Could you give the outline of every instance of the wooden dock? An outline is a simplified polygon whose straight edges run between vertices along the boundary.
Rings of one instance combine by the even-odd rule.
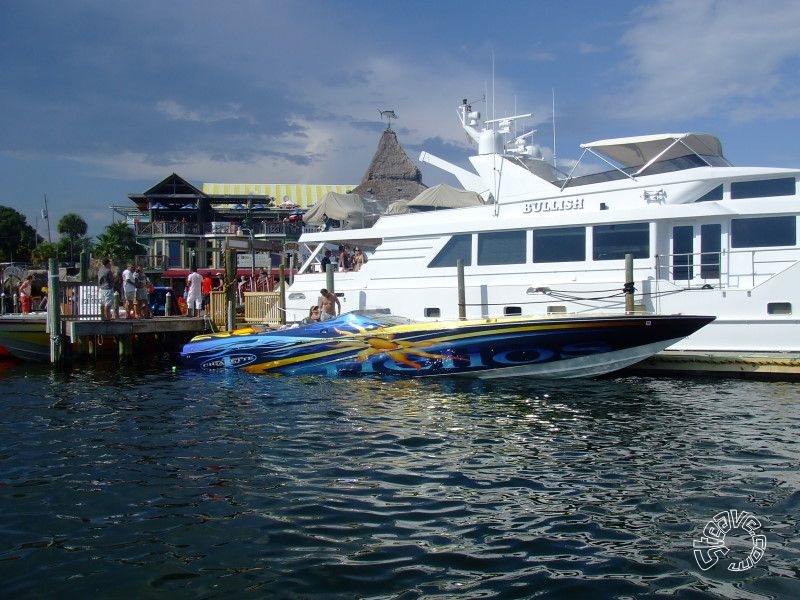
[[[127,362],[145,348],[148,353],[160,348],[162,352],[175,352],[193,336],[211,330],[210,321],[202,317],[178,317],[156,317],[149,319],[118,319],[106,321],[98,320],[70,320],[62,323],[63,337],[68,340],[72,355],[76,354],[96,358],[100,347],[107,340],[115,340],[117,358],[121,362]]]
[[[150,319],[129,319],[121,318],[109,321],[95,320],[78,320],[64,321],[63,325],[64,333],[73,342],[78,341],[81,337],[94,336],[125,336],[147,334],[158,334],[189,333],[194,335],[201,333],[207,329],[206,319],[202,317],[197,317],[175,316],[177,317],[154,317]]]
[[[168,317],[155,317],[151,319],[120,319],[105,321],[93,316],[61,321],[57,335],[52,335],[44,313],[0,315],[0,344],[10,355],[23,360],[41,362],[70,362],[79,356],[96,358],[101,348],[104,355],[115,353],[123,363],[144,348],[175,352],[193,336],[213,330],[211,322],[203,317],[191,318],[182,316]],[[57,356],[52,355],[53,348],[57,348]]]
[[[674,350],[665,350],[625,370],[632,374],[655,375],[684,375],[738,378],[796,380],[800,379],[800,353],[792,352],[735,352],[731,351],[697,352]]]

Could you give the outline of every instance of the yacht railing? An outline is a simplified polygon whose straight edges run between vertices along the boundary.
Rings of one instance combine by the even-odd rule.
[[[800,261],[800,248],[770,248],[760,249],[725,250],[717,252],[666,254],[656,256],[656,271],[658,278],[670,280],[677,284],[681,283],[688,287],[696,286],[722,288],[740,288],[746,285],[754,287],[775,276]]]

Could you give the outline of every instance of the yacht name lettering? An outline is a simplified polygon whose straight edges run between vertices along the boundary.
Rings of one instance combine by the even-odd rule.
[[[524,213],[536,213],[557,211],[584,210],[584,198],[580,199],[571,199],[549,200],[529,202],[524,205]]]

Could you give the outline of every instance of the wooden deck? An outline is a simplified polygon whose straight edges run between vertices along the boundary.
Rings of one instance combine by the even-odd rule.
[[[697,352],[673,350],[665,350],[626,369],[627,373],[656,376],[661,375],[678,375],[711,376],[730,378],[740,378],[794,380],[800,379],[800,353],[790,352],[766,352],[762,353],[750,352]]]
[[[77,341],[80,337],[93,336],[123,336],[127,335],[183,333],[198,334],[204,332],[208,327],[206,319],[202,317],[155,317],[151,319],[119,319],[107,321],[97,320],[71,320],[62,322],[64,333],[72,341]]]

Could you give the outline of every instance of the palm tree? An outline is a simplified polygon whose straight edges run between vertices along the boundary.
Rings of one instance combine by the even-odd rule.
[[[75,262],[75,246],[78,245],[81,247],[85,245],[84,240],[88,227],[86,222],[78,215],[74,213],[66,213],[59,221],[57,227],[57,232],[68,239],[69,247],[69,262]]]
[[[97,242],[94,248],[95,255],[99,257],[109,257],[117,264],[124,264],[130,261],[137,255],[145,254],[145,249],[137,243],[134,230],[124,221],[119,221],[107,226],[105,232],[97,236]]]

